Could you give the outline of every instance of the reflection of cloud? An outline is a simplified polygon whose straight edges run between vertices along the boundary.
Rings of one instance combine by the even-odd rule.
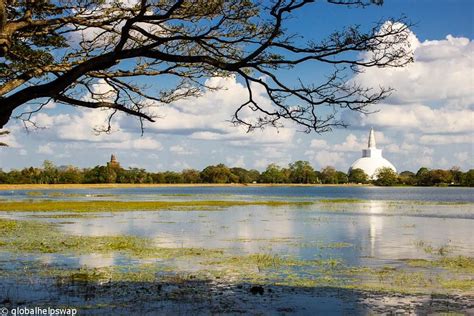
[[[436,256],[436,249],[447,246],[449,250],[466,255],[471,255],[474,251],[465,245],[474,244],[474,238],[470,231],[472,225],[469,220],[454,218],[441,218],[427,215],[432,213],[443,214],[436,205],[422,207],[414,214],[413,206],[408,202],[398,206],[393,206],[387,201],[369,201],[360,206],[365,210],[367,206],[368,241],[369,255],[375,259],[394,260],[409,258],[423,258]],[[415,244],[420,241],[434,248],[434,253],[429,253]],[[463,209],[454,209],[448,207],[445,209],[457,213]],[[392,214],[399,211],[400,215]],[[424,213],[428,216],[419,216]],[[453,245],[457,246],[450,249]]]
[[[79,263],[81,266],[84,265],[91,268],[96,268],[112,266],[114,265],[114,257],[116,257],[112,254],[103,254],[91,253],[93,254],[81,255],[79,258]]]
[[[54,262],[55,262],[55,255],[51,254],[41,254],[43,255],[39,256],[39,261],[44,264],[50,264]]]

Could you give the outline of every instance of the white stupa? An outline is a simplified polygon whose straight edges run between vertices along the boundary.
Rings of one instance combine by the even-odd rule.
[[[360,168],[368,175],[370,179],[376,179],[376,174],[379,168],[389,167],[396,172],[396,168],[389,161],[382,157],[382,150],[376,148],[375,135],[373,128],[370,131],[368,143],[368,148],[362,150],[362,158],[360,158],[353,163],[349,169],[349,173],[354,169]]]

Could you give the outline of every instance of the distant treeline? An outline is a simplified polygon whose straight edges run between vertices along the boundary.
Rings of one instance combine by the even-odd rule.
[[[281,167],[275,164],[270,164],[263,173],[253,169],[249,170],[242,168],[230,168],[222,164],[209,166],[200,171],[193,169],[186,169],[180,172],[168,171],[152,173],[144,169],[134,168],[125,169],[113,164],[82,169],[72,166],[64,166],[58,167],[49,161],[44,161],[42,168],[31,167],[20,170],[12,170],[6,173],[0,169],[0,184],[84,184],[107,183],[139,183],[174,184],[185,183],[189,184],[204,183],[260,183],[335,184],[358,183],[364,184],[371,183],[384,186],[403,185],[432,186],[458,185],[463,186],[474,186],[474,168],[464,173],[457,166],[448,170],[421,168],[415,173],[410,171],[404,171],[399,174],[388,168],[383,168],[377,172],[377,180],[372,180],[360,169],[354,169],[348,174],[329,166],[317,171],[306,161],[298,161],[290,164],[286,167]]]

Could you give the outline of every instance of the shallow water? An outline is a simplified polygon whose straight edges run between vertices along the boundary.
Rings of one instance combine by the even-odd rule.
[[[392,201],[370,200],[330,203],[323,202],[309,205],[261,206],[235,206],[216,211],[138,211],[95,213],[81,217],[53,218],[62,214],[57,212],[49,213],[23,213],[8,212],[0,215],[16,219],[33,219],[41,221],[58,223],[65,232],[77,235],[94,236],[134,235],[153,239],[158,247],[195,247],[227,249],[234,254],[267,253],[278,255],[292,255],[305,260],[317,258],[332,258],[341,259],[348,264],[376,266],[411,258],[430,258],[434,255],[425,249],[428,245],[433,251],[442,247],[451,254],[474,256],[474,211],[472,203],[451,203],[460,200],[470,200],[470,194],[458,196],[466,190],[449,188],[441,191],[455,193],[446,201],[438,199],[446,193],[435,195],[435,201]],[[276,189],[287,193],[296,188],[273,188],[269,191],[257,189],[262,195],[247,195],[249,188],[243,188],[243,193],[234,188],[233,195],[225,197],[231,199],[237,196],[242,200],[250,201],[263,199]],[[76,261],[80,264],[95,266],[116,264],[114,257],[85,256]],[[150,197],[148,189],[124,189],[110,190],[117,199],[131,200],[131,191],[139,192],[133,197]],[[280,200],[309,200],[301,193],[320,188],[304,188],[302,192],[290,197],[280,196]],[[432,188],[421,188],[426,199],[432,195]],[[206,195],[185,195],[186,199],[210,197]],[[170,200],[168,196],[155,195],[157,199]],[[181,200],[184,196],[171,196]],[[174,192],[180,192],[178,188],[172,188]],[[327,188],[339,192],[339,188]],[[415,188],[416,194],[420,194],[419,188]],[[342,198],[351,198],[353,193]],[[382,193],[390,196],[389,191]]]
[[[62,200],[76,200],[80,199],[89,200],[103,199],[108,200],[209,200],[213,199],[224,200],[258,199],[291,200],[337,199],[342,198],[372,200],[395,200],[461,202],[474,202],[474,192],[473,188],[451,187],[340,187],[335,186],[325,187],[286,187],[282,186],[256,187],[195,187],[163,187],[141,188],[93,189],[45,190],[10,190],[0,191],[0,198],[17,200],[28,199],[41,199],[48,198]]]
[[[10,200],[35,199],[47,199],[88,200],[240,200],[249,201],[262,200],[313,201],[313,204],[273,206],[251,205],[235,206],[209,211],[204,210],[168,211],[134,211],[81,213],[77,218],[74,213],[60,212],[2,212],[0,217],[22,220],[33,220],[56,223],[65,233],[84,236],[104,236],[131,235],[150,238],[158,247],[223,249],[227,253],[242,255],[262,253],[285,257],[290,256],[301,260],[324,259],[336,259],[348,266],[379,268],[388,266],[397,268],[404,265],[405,259],[436,259],[441,255],[474,257],[474,201],[472,189],[458,188],[410,188],[324,187],[206,188],[190,187],[186,188],[163,188],[84,190],[57,190],[53,196],[47,191],[32,194],[28,191],[0,192],[1,197]],[[45,265],[58,265],[71,268],[87,266],[93,268],[116,266],[128,267],[148,262],[160,263],[159,259],[141,259],[115,253],[75,255],[67,254],[15,254],[4,252],[0,254],[1,267],[4,271],[9,269],[18,270],[18,262],[38,262]],[[291,301],[298,311],[311,310],[326,301],[328,311],[354,310],[360,307],[354,300],[343,301],[352,296],[360,298],[359,294],[350,293],[341,299],[334,296],[326,296],[311,303],[296,303],[312,296],[304,291],[299,294],[282,294],[281,302],[282,306]],[[192,271],[198,269],[194,261],[181,261],[174,263],[177,270]],[[35,295],[18,287],[18,297],[34,299]],[[231,285],[232,297],[240,290]],[[182,301],[179,306],[187,314],[187,308]],[[329,202],[324,199],[355,199],[361,200],[337,200]],[[61,294],[49,293],[49,299]],[[367,310],[360,310],[358,314],[364,314]],[[7,278],[7,282],[18,282]],[[244,300],[250,299],[242,293]],[[276,288],[282,293],[287,290]],[[167,311],[168,305],[160,310]],[[216,291],[215,286],[208,291]]]

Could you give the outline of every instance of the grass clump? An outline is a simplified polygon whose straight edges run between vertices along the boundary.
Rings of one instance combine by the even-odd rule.
[[[470,273],[474,273],[474,258],[460,255],[459,256],[453,257],[445,257],[435,261],[436,266],[438,266],[454,271],[465,272]]]
[[[428,243],[422,240],[420,240],[415,242],[415,246],[418,248],[422,249],[425,253],[430,254],[434,254],[442,256],[444,256],[451,252],[452,252],[453,249],[454,248],[448,245],[443,245],[439,247],[435,247]]]
[[[441,268],[452,271],[457,272],[470,273],[474,273],[474,258],[460,255],[459,256],[449,257],[443,257],[439,259],[435,260],[417,259],[408,259],[404,260],[407,265],[412,267],[427,268],[433,268],[431,267]]]
[[[474,280],[470,279],[466,279],[458,280],[460,279],[456,280],[440,280],[440,283],[443,288],[450,290],[473,291],[474,289]]]

